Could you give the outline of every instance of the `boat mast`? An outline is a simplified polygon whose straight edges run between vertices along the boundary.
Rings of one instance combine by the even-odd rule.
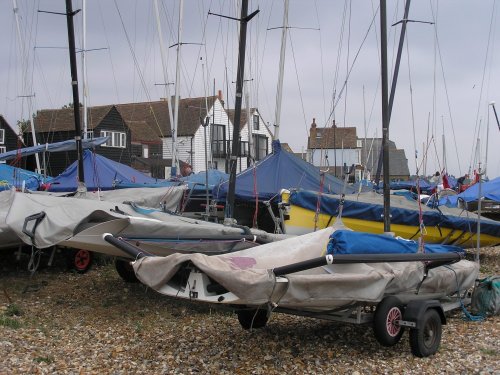
[[[25,44],[21,32],[21,28],[19,20],[19,15],[18,13],[19,9],[17,5],[17,0],[12,0],[13,4],[13,10],[15,17],[18,37],[19,41],[20,51],[22,63],[22,71],[23,91],[24,89],[23,97],[26,97],[28,101],[28,114],[31,120],[30,124],[32,136],[33,146],[38,146],[35,133],[34,123],[35,117],[33,114],[33,110],[32,97],[35,95],[28,94],[27,73],[28,58]],[[37,172],[41,173],[40,161],[38,153],[35,153],[35,157],[37,169]]]
[[[76,54],[75,44],[74,25],[73,18],[80,10],[73,11],[72,4],[72,0],[66,0],[66,13],[68,37],[70,62],[72,91],[73,95],[73,110],[75,126],[75,138],[78,161],[78,191],[86,191],[85,185],[83,163],[82,135],[80,119],[80,112],[79,99]]]
[[[225,219],[233,219],[234,213],[235,189],[237,163],[240,152],[240,126],[243,89],[246,42],[247,23],[259,12],[259,9],[248,15],[248,0],[242,0],[241,8],[240,23],[239,48],[238,57],[236,88],[235,109],[232,146],[230,164],[230,173],[226,207],[225,214]]]
[[[387,114],[388,118],[387,123],[387,128],[389,125],[391,116],[395,93],[399,70],[402,52],[405,36],[408,19],[410,4],[411,0],[407,0],[405,6],[404,16],[402,22],[401,20],[402,25],[398,47],[396,60],[394,70],[388,107]],[[381,169],[383,162],[383,155],[379,155],[377,170],[375,181],[376,185],[378,186],[380,179]],[[386,15],[384,15],[385,23],[385,34],[387,39],[387,34]],[[381,0],[380,10],[382,19],[382,2]],[[387,47],[385,53],[386,62],[387,60]],[[384,152],[383,146],[380,153]],[[386,4],[384,0],[384,10]],[[385,71],[387,77],[387,67]],[[386,39],[385,44],[387,46],[387,41]],[[384,179],[385,177],[385,169],[384,171]]]
[[[86,58],[86,0],[82,0],[82,28],[83,32],[82,45],[82,75],[83,79],[82,86],[83,102],[82,100],[83,108],[83,139],[86,140],[87,138],[88,125],[87,108],[87,81]]]
[[[160,16],[159,13],[158,0],[153,1],[155,11],[157,27],[157,31],[159,39],[161,59],[162,63],[164,82],[169,118],[170,124],[174,124],[171,103],[171,98],[168,79],[168,74],[166,62],[166,55],[162,29],[161,26]]]
[[[284,0],[284,10],[282,32],[281,47],[280,56],[279,75],[278,79],[277,90],[275,116],[275,132],[273,138],[275,140],[279,140],[280,117],[281,113],[282,97],[283,86],[284,70],[286,47],[287,32],[288,26],[288,18],[289,0]]]
[[[177,52],[176,69],[175,92],[174,124],[172,130],[172,158],[171,173],[171,177],[175,177],[177,174],[178,157],[177,156],[177,131],[179,119],[179,104],[180,82],[180,68],[181,50],[182,30],[183,8],[184,0],[181,0],[179,4],[178,36],[177,47],[176,45]]]
[[[389,128],[389,114],[387,68],[387,31],[386,8],[386,0],[380,0],[380,12],[381,34],[381,60],[382,106],[382,134],[383,168],[383,175],[384,217],[384,232],[390,232],[390,206],[389,173],[389,159],[388,150]]]

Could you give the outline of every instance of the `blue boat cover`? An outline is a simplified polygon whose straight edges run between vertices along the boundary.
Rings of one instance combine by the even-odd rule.
[[[260,161],[254,166],[243,171],[236,176],[236,180],[235,195],[236,199],[247,201],[254,201],[257,194],[259,201],[265,201],[277,196],[282,189],[304,189],[316,191],[320,191],[321,177],[319,169],[295,155],[282,149],[279,141],[273,141],[273,152]],[[323,184],[323,192],[331,194],[341,194],[343,187],[343,181],[329,174],[325,174],[325,178]],[[226,199],[229,184],[229,180],[221,184],[213,192],[214,197],[220,202]],[[346,194],[353,194],[355,191],[352,187],[346,186]]]
[[[126,165],[119,163],[85,149],[83,158],[84,170],[85,184],[88,191],[103,190],[138,187],[161,187],[178,185],[178,182],[170,182],[166,180],[152,178]],[[78,184],[78,162],[76,161],[58,176],[53,179],[48,190],[52,192],[69,192],[76,191]]]
[[[468,233],[477,232],[477,221],[472,218],[444,215],[438,209],[430,211],[423,211],[423,221],[425,226],[437,226],[446,228],[457,229]],[[342,213],[343,217],[352,218],[376,222],[383,222],[383,204],[371,204],[363,202],[351,200],[345,200]],[[419,227],[419,212],[417,209],[394,207],[390,207],[391,223],[407,225]],[[318,197],[315,192],[305,191],[293,191],[290,196],[290,203],[304,208],[309,210],[316,211]],[[335,217],[338,213],[339,204],[340,200],[334,196],[322,195],[320,201],[320,213]],[[489,234],[500,237],[500,222],[489,220],[483,220],[481,223],[481,233]]]
[[[183,177],[178,180],[188,183],[188,188],[196,192],[206,192],[206,179],[207,171],[201,171],[201,172],[184,177]],[[229,180],[229,175],[221,171],[214,169],[210,169],[208,172],[208,187],[210,191],[216,186],[225,181]]]
[[[408,240],[398,237],[394,237],[386,235],[381,235],[343,230],[337,230],[330,236],[330,240],[327,246],[327,254],[383,254],[406,253],[417,253],[419,249],[418,241]],[[465,250],[457,246],[434,244],[424,244],[424,253],[448,253],[452,252],[464,254]]]
[[[439,204],[444,205],[451,207],[456,207],[459,199],[461,199],[467,202],[478,201],[479,185],[480,184],[476,183],[461,193],[457,195],[451,196],[446,196],[440,199]],[[485,198],[496,202],[500,202],[500,176],[494,179],[487,182],[481,182],[481,196]]]
[[[23,180],[26,188],[32,190],[37,190],[43,182],[48,182],[53,179],[50,177],[44,177],[43,175],[30,171],[15,167],[5,164],[0,164],[0,191],[7,190],[13,187],[18,188],[22,188]]]
[[[56,152],[65,151],[76,150],[76,142],[73,138],[73,140],[69,140],[47,144],[38,145],[14,150],[3,153],[0,154],[0,161],[14,159],[14,158],[32,155],[37,153],[48,152]],[[109,138],[108,136],[106,137],[102,137],[91,139],[86,139],[82,140],[82,149],[94,148],[106,142]]]

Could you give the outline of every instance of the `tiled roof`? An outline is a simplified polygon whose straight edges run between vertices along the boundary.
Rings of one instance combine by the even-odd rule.
[[[42,110],[38,111],[35,120],[35,130],[41,133],[63,131],[74,130],[75,126],[74,123],[73,108],[62,108],[64,109],[48,110]],[[106,106],[92,107],[87,109],[88,117],[88,129],[91,130],[98,126],[101,121],[109,112],[113,106],[111,104]],[[81,119],[83,119],[83,114],[81,110],[80,113]]]
[[[349,149],[357,148],[357,142],[356,127],[335,127],[319,128],[315,126],[310,128],[310,134],[308,142],[308,148],[311,149],[342,149],[340,148]]]
[[[132,142],[158,144],[162,143],[160,137],[151,129],[146,121],[125,121],[131,131]]]
[[[160,101],[123,104],[115,105],[126,122],[133,121],[145,121],[152,130],[160,137],[167,137],[171,136],[171,128],[168,110],[168,104],[166,100]],[[187,136],[194,135],[200,126],[200,118],[205,118],[207,114],[205,100],[207,100],[209,109],[212,107],[217,97],[213,96],[208,98],[202,97],[181,99],[179,103],[179,119],[177,133],[178,136]]]

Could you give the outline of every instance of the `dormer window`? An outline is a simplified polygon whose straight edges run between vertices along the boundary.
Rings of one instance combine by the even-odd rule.
[[[259,117],[259,115],[255,114],[253,116],[253,129],[255,130],[259,130],[260,126]]]
[[[322,138],[322,133],[320,129],[317,129],[316,132],[316,137],[317,139]]]

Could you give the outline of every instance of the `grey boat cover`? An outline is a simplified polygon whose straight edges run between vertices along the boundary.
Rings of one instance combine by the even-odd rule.
[[[141,202],[141,189],[130,189],[129,196],[123,197],[124,191],[117,191],[115,195],[106,201],[36,194],[29,194],[13,191],[0,192],[0,212],[6,212],[4,225],[8,231],[27,244],[42,248],[59,245],[96,251],[111,255],[126,255],[102,239],[103,233],[110,233],[117,236],[139,238],[145,242],[154,237],[176,237],[181,239],[186,236],[235,235],[243,234],[243,229],[179,216],[160,211],[118,202],[124,200],[128,202],[133,194],[136,202]],[[153,242],[145,250],[158,255],[166,255],[178,250],[202,251],[208,246],[204,243],[184,243],[172,245],[168,247],[157,245]],[[220,241],[210,244],[220,252],[227,249],[236,250],[258,245],[250,240],[237,245]],[[26,217],[41,213],[46,214],[33,231],[34,220],[26,228],[34,233],[33,239],[22,231]],[[156,196],[156,201],[164,200],[166,190],[176,193],[174,199],[180,199],[177,195],[183,192],[169,188],[149,189],[145,188],[146,192],[165,190],[164,194]],[[259,231],[251,232],[268,241],[283,239],[278,236]],[[110,190],[106,195],[112,195]],[[151,199],[148,203],[153,204]]]
[[[337,308],[358,302],[377,303],[387,294],[414,293],[424,277],[424,264],[420,262],[379,263],[375,264],[335,264],[287,275],[288,283],[279,282],[271,270],[277,267],[315,258],[325,254],[326,246],[334,228],[327,228],[319,231],[229,254],[210,256],[202,254],[175,254],[165,257],[145,257],[134,262],[133,267],[140,281],[161,293],[173,296],[181,296],[180,288],[172,278],[184,266],[190,264],[229,291],[232,297],[220,300],[211,296],[205,298],[199,295],[198,300],[209,302],[258,306],[272,302],[282,307],[304,309],[313,311]],[[432,269],[420,288],[420,292],[453,295],[458,289],[463,290],[471,287],[478,274],[478,267],[476,263],[463,260],[450,266]]]

